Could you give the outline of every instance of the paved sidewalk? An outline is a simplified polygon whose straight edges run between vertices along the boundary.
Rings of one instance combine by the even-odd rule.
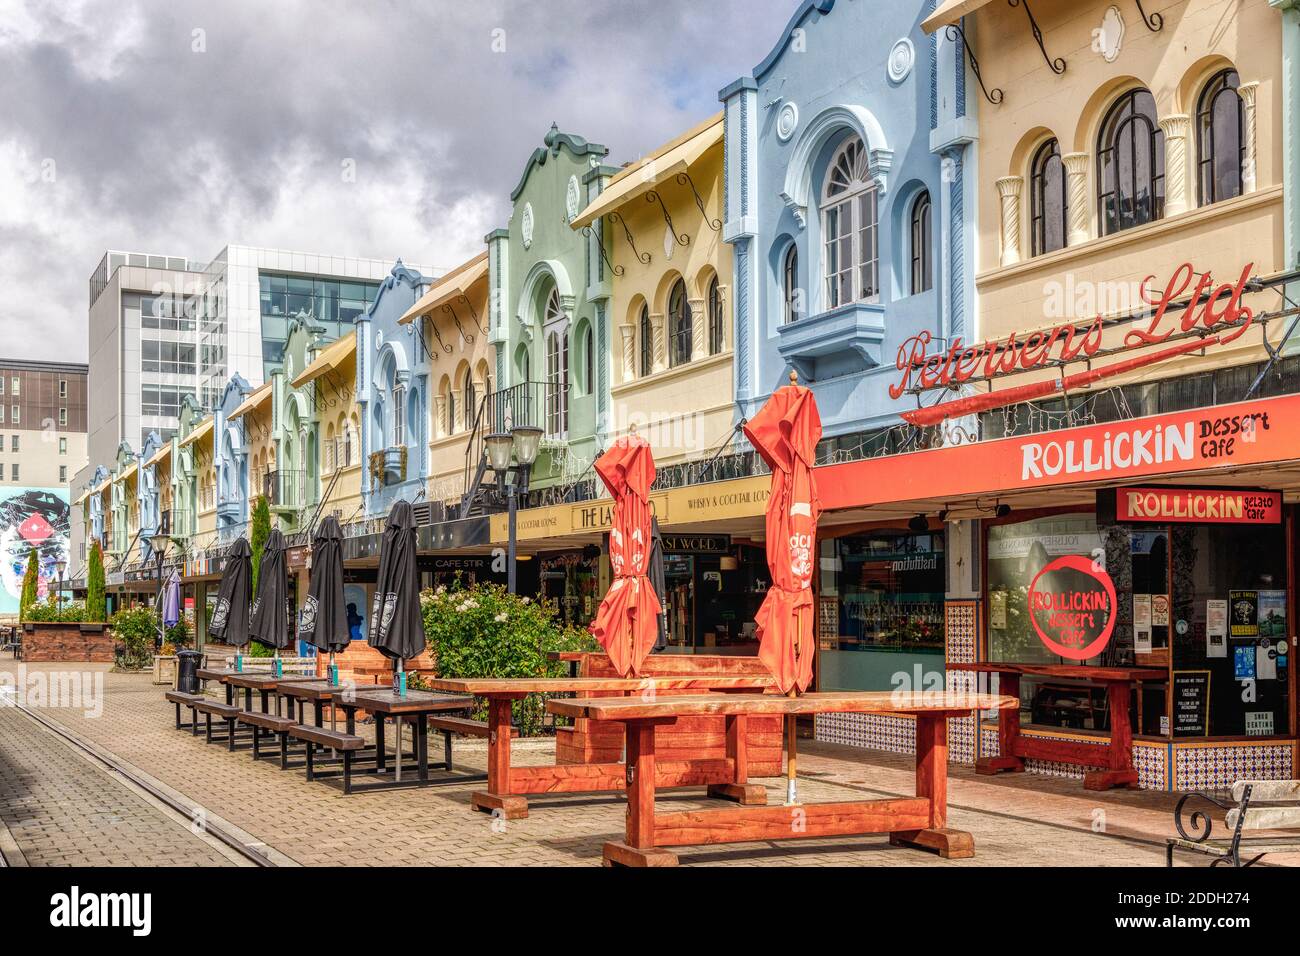
[[[533,799],[529,818],[506,823],[469,809],[469,794],[483,783],[345,796],[322,783],[308,783],[300,770],[284,772],[271,761],[254,764],[246,752],[232,753],[174,728],[172,710],[146,676],[106,674],[103,714],[95,717],[74,709],[46,709],[42,713],[118,756],[299,863],[361,865],[596,865],[604,841],[621,838],[625,805],[621,795],[574,795]],[[969,768],[951,765],[950,825],[973,833],[977,854],[973,860],[949,861],[918,851],[891,847],[883,836],[846,840],[785,841],[683,849],[682,864],[922,866],[1163,866],[1163,840],[1172,833],[1173,794],[1130,791],[1090,794],[1076,782],[1031,775],[979,777]],[[800,753],[800,795],[809,801],[912,794],[912,758],[804,741]],[[487,761],[484,742],[456,740],[456,758],[460,768],[482,772]],[[525,741],[516,748],[517,763],[544,763],[553,759],[550,741]],[[76,824],[77,837],[93,845],[103,802],[93,802]],[[710,805],[696,790],[671,792],[663,801],[679,810]],[[763,780],[773,804],[784,799],[784,778]],[[58,779],[72,770],[63,761],[40,769]],[[0,764],[23,758],[0,749]]]

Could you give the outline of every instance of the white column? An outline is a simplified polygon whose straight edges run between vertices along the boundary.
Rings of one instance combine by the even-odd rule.
[[[1177,215],[1195,206],[1196,198],[1190,187],[1192,180],[1189,174],[1190,153],[1188,146],[1191,119],[1186,115],[1173,115],[1161,119],[1159,124],[1164,133],[1165,145],[1165,193],[1164,216],[1169,217]]]
[[[450,433],[450,424],[447,420],[447,399],[445,395],[440,394],[435,397],[436,417],[436,421],[439,437],[444,437]]]
[[[631,323],[620,325],[621,342],[622,368],[621,382],[631,382],[636,376],[635,356],[636,354],[635,343],[636,327]]]
[[[1063,155],[1062,161],[1067,179],[1068,226],[1067,245],[1072,246],[1087,242],[1091,237],[1088,179],[1089,153],[1077,152]]]
[[[695,361],[706,357],[708,353],[708,318],[705,299],[689,299],[689,304],[692,311],[692,334],[691,361]]]
[[[667,348],[665,318],[664,314],[651,314],[650,318],[653,337],[653,360],[652,371],[657,372],[664,370],[667,366]]]
[[[1244,150],[1242,176],[1243,193],[1251,193],[1257,189],[1257,123],[1256,102],[1259,85],[1258,80],[1240,85],[1238,91],[1243,107],[1242,145]]]
[[[1023,178],[1016,176],[1002,177],[996,181],[1001,207],[1001,249],[1000,266],[1009,266],[1017,263],[1021,260],[1020,243],[1021,196],[1023,187]]]

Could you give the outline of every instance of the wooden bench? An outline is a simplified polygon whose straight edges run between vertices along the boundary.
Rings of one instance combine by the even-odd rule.
[[[288,769],[288,734],[298,723],[291,718],[249,711],[239,711],[237,720],[254,728],[252,739],[252,756],[255,761],[261,758],[261,735],[258,730],[266,730],[274,733],[278,737],[281,769]]]
[[[453,733],[476,737],[489,738],[491,731],[489,722],[453,716],[431,715],[428,719],[428,726],[442,733],[444,741],[444,752],[446,768],[449,772],[452,768],[452,742],[451,738]],[[520,735],[518,728],[510,727],[510,736],[516,738]]]
[[[197,708],[200,703],[206,702],[206,698],[202,695],[175,691],[167,691],[164,698],[175,706],[175,723],[176,729],[189,729],[195,737],[198,733],[198,713]],[[191,718],[189,723],[183,723],[181,719],[181,707],[186,707],[190,710]]]
[[[214,739],[212,735],[212,717],[226,721],[226,734],[224,738],[214,738],[220,740],[224,739],[229,750],[235,750],[235,718],[239,716],[240,709],[232,704],[223,704],[218,701],[205,699],[194,704],[194,709],[203,715],[204,729],[204,738],[208,743],[212,743]]]
[[[352,791],[352,772],[355,753],[364,747],[365,741],[358,735],[298,723],[288,731],[289,735],[306,743],[306,777],[308,781],[316,780],[315,751],[317,745],[341,752],[343,763],[343,792],[350,795]]]
[[[1166,852],[1167,866],[1172,866],[1175,848],[1215,857],[1211,867],[1230,862],[1233,867],[1247,867],[1256,863],[1269,852],[1300,852],[1300,780],[1279,781],[1237,781],[1231,789],[1232,803],[1224,803],[1202,792],[1188,793],[1181,798],[1175,809],[1175,825],[1180,837],[1168,839]],[[1183,815],[1185,806],[1192,800],[1200,800],[1227,811],[1224,820],[1225,836],[1211,838],[1213,824],[1209,810],[1195,809],[1189,817],[1191,833],[1184,824]],[[1260,835],[1246,836],[1250,831],[1271,831]],[[1246,862],[1242,862],[1243,852],[1254,855]]]

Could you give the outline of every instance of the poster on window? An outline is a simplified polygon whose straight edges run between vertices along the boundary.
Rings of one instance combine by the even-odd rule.
[[[1238,680],[1254,680],[1256,676],[1256,646],[1252,643],[1234,647],[1234,677]]]
[[[1168,627],[1170,622],[1170,602],[1168,594],[1156,594],[1151,596],[1151,623],[1153,627]]]
[[[1007,592],[999,590],[990,592],[990,628],[996,630],[1007,630]]]
[[[1135,652],[1144,654],[1152,652],[1152,596],[1148,594],[1135,594],[1133,596],[1133,614],[1134,644]]]
[[[1207,599],[1206,604],[1206,632],[1207,638],[1206,657],[1211,658],[1223,658],[1227,657],[1228,609],[1228,601],[1223,599]]]
[[[1254,590],[1231,590],[1229,594],[1230,637],[1255,637],[1259,635],[1258,614],[1258,592]]]
[[[1259,590],[1257,594],[1257,614],[1258,632],[1261,637],[1280,638],[1286,633],[1286,590]]]

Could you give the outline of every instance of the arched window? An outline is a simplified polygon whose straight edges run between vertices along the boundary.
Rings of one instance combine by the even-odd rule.
[[[1200,95],[1197,111],[1197,143],[1199,203],[1203,205],[1239,196],[1243,191],[1243,166],[1245,158],[1245,146],[1243,134],[1243,106],[1238,92],[1239,76],[1234,69],[1225,69],[1211,78]]]
[[[639,374],[644,377],[650,375],[653,370],[653,335],[648,307],[648,305],[643,305],[640,314],[637,333],[639,344]]]
[[[877,189],[869,174],[867,151],[860,137],[852,136],[837,150],[826,175],[822,200],[823,266],[826,283],[826,306],[832,309],[851,302],[875,300],[878,296]]]
[[[463,413],[465,417],[465,428],[469,430],[473,427],[477,413],[476,389],[473,375],[467,367],[463,384]]]
[[[1063,248],[1067,245],[1068,202],[1067,183],[1058,141],[1054,138],[1039,147],[1034,155],[1031,167],[1031,241],[1032,255],[1040,255]]]
[[[783,322],[788,323],[792,322],[799,318],[802,311],[800,307],[798,271],[798,252],[797,247],[792,241],[783,257],[782,278]]]
[[[1154,99],[1148,90],[1140,88],[1125,93],[1111,108],[1102,125],[1098,142],[1098,207],[1102,234],[1106,235],[1161,219],[1164,207],[1164,135],[1158,124]]]
[[[353,429],[350,423],[344,428],[343,441],[343,458],[345,467],[350,467],[353,462]]]
[[[456,429],[456,394],[454,388],[449,388],[447,393],[446,412],[446,433],[449,435],[454,433]]]
[[[910,293],[915,294],[931,289],[933,284],[932,245],[932,206],[929,191],[923,191],[915,200],[912,207],[910,235],[911,247],[911,276]]]
[[[593,337],[590,325],[585,325],[581,328],[579,346],[582,374],[580,385],[584,394],[593,394],[595,390],[595,355],[593,345]]]
[[[569,389],[569,345],[567,316],[562,307],[557,289],[552,288],[546,303],[544,329],[546,372],[545,400],[546,416],[546,431],[549,436],[562,438],[567,436]]]
[[[690,362],[692,347],[692,312],[687,296],[686,286],[683,280],[679,278],[672,288],[669,299],[669,321],[670,337],[669,348],[670,368]]]
[[[719,280],[716,274],[712,279],[709,286],[707,304],[708,310],[709,346],[709,354],[713,355],[722,352],[724,345],[724,337],[722,303]]]

